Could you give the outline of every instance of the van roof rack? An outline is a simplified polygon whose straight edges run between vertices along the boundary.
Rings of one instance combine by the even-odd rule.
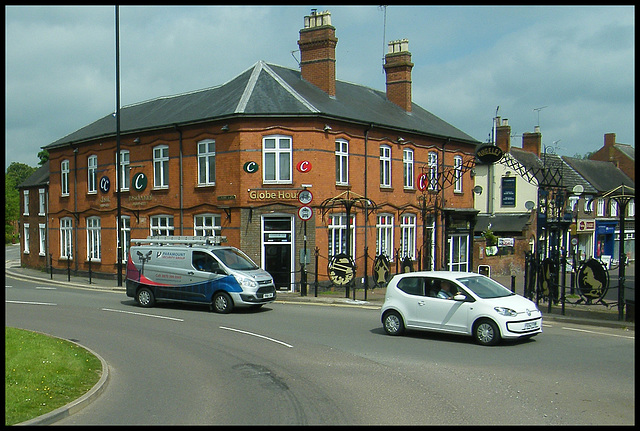
[[[149,236],[145,239],[132,239],[131,243],[136,245],[147,244],[155,244],[159,245],[168,244],[185,244],[190,246],[193,245],[217,245],[227,241],[227,236]]]

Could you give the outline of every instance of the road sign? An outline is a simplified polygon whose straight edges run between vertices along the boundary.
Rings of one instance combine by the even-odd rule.
[[[301,206],[298,211],[298,215],[301,220],[305,221],[310,220],[313,215],[313,209],[307,206]]]
[[[299,192],[298,197],[299,202],[303,204],[303,205],[307,205],[312,201],[313,197],[312,193],[308,190],[307,191],[306,189]]]

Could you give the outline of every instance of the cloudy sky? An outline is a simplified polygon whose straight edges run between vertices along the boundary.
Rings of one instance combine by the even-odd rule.
[[[385,78],[381,62],[389,40],[408,38],[414,66],[412,73],[414,102],[483,143],[489,139],[497,107],[499,116],[508,119],[512,129],[512,145],[521,146],[521,135],[540,124],[543,145],[552,147],[558,154],[571,156],[597,150],[603,145],[605,133],[616,133],[617,142],[635,146],[635,9],[630,6],[592,7],[475,7],[389,6],[385,9],[378,6],[250,6],[170,7],[120,6],[121,106],[224,84],[260,60],[298,70],[298,33],[311,9],[330,10],[338,41],[336,72],[338,79],[385,91]],[[115,7],[79,7],[5,6],[5,109],[6,168],[13,160],[37,167],[37,153],[47,145],[115,110]]]

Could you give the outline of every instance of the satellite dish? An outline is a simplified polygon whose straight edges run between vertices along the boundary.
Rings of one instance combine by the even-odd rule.
[[[572,190],[574,194],[579,195],[584,191],[584,187],[580,184],[578,184],[574,186]]]
[[[535,203],[532,201],[526,201],[525,204],[525,208],[528,210],[530,210],[534,208],[535,207]]]

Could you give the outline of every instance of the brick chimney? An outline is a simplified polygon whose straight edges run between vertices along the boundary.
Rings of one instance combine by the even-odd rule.
[[[300,30],[300,38],[298,42],[301,55],[301,68],[302,78],[318,87],[331,96],[335,96],[336,89],[335,58],[335,48],[338,41],[335,35],[335,29],[331,24],[331,13],[328,11],[317,13],[314,8],[309,16],[304,16],[304,28]]]
[[[604,146],[607,147],[613,147],[614,144],[615,146],[616,134],[614,133],[606,133],[604,136]]]
[[[604,136],[604,146],[608,160],[613,163],[617,167],[619,167],[619,161],[616,156],[616,150],[614,146],[616,142],[616,133],[606,133]]]
[[[523,150],[536,154],[539,158],[541,155],[541,134],[539,126],[535,126],[533,133],[527,132],[523,133],[522,140],[522,146]]]
[[[498,116],[496,119],[496,144],[504,153],[510,152],[511,143],[510,142],[511,127],[508,124],[508,119],[502,119]]]
[[[408,39],[403,39],[389,42],[388,47],[388,52],[385,56],[385,62],[384,67],[386,75],[386,93],[388,99],[408,112],[412,111],[411,71],[414,64],[411,61],[411,54],[408,50]]]

